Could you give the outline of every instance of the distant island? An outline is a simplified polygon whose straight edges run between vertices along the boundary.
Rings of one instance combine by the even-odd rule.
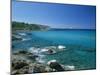
[[[40,31],[49,30],[51,28],[49,26],[36,24],[30,24],[22,22],[18,22],[14,21],[12,23],[12,30],[15,31]]]

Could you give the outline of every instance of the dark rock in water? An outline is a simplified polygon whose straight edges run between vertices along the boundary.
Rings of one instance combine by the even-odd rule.
[[[18,52],[21,54],[27,54],[28,52],[24,50]]]
[[[55,52],[51,49],[49,49],[48,52],[50,54],[54,53]]]
[[[41,50],[43,51],[42,52],[45,54],[52,54],[56,53],[55,50],[51,49],[47,49],[45,48]]]
[[[56,70],[57,71],[64,71],[64,69],[56,60],[52,60],[48,62],[48,64],[50,67],[51,68]]]

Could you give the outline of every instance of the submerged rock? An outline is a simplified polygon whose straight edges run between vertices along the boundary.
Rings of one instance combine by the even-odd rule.
[[[64,71],[65,69],[61,66],[63,65],[59,64],[56,60],[52,60],[47,63],[50,67],[51,68],[56,70],[57,71]]]
[[[49,46],[41,49],[41,53],[42,52],[45,54],[53,54],[57,53],[66,49],[66,47],[62,45],[57,45],[59,46]]]
[[[56,53],[56,51],[52,49],[48,49],[44,48],[46,49],[41,49],[41,53],[42,52],[46,54],[52,54]]]

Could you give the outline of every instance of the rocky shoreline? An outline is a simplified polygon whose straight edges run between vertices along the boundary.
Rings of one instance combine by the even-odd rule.
[[[12,51],[11,60],[11,73],[12,75],[21,74],[28,74],[39,73],[54,72],[64,71],[75,70],[75,67],[71,65],[67,65],[67,66],[60,64],[57,60],[53,59],[45,63],[44,62],[40,62],[42,61],[41,56],[41,54],[46,55],[50,55],[66,50],[66,47],[62,45],[57,45],[59,46],[49,46],[40,48],[32,47],[28,49],[30,50],[25,50],[21,49],[23,50],[18,50]],[[31,33],[20,33],[22,34],[18,33],[13,33],[12,36],[12,41],[23,41],[23,36],[32,35]],[[14,48],[13,44],[12,47],[13,48]]]
[[[25,74],[40,73],[51,72],[66,71],[73,70],[76,68],[73,66],[65,66],[61,64],[56,60],[51,60],[46,63],[42,63],[35,59],[38,58],[38,55],[34,55],[36,54],[23,50],[21,50],[19,51],[13,52],[12,55],[12,61],[11,59],[12,63],[11,62],[12,66],[12,70],[11,68],[12,71],[11,73],[12,75],[19,74]]]

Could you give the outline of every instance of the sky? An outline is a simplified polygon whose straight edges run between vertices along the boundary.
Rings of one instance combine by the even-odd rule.
[[[96,27],[96,7],[94,6],[79,5],[65,4],[50,3],[46,3],[32,2],[27,2],[13,1],[12,4],[12,21],[15,21],[28,23],[33,24],[31,23],[36,24],[38,24],[50,26],[52,28],[64,28],[79,29],[95,29]]]

